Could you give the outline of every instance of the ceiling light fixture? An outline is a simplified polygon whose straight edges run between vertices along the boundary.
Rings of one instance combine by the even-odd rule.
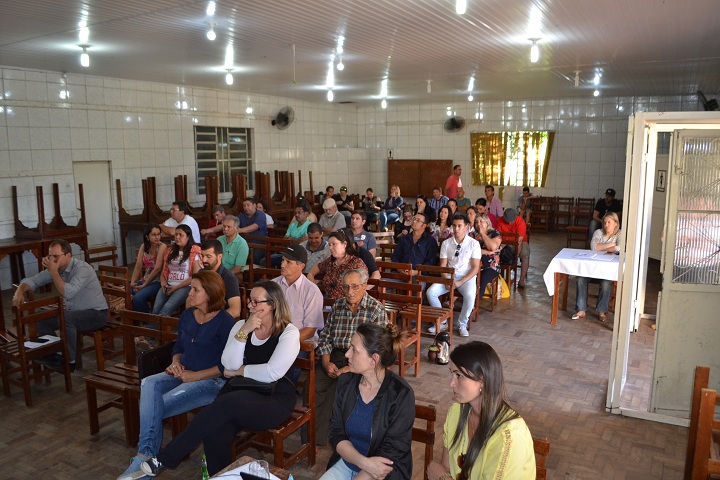
[[[539,47],[536,41],[540,40],[536,38],[531,38],[532,44],[530,52],[530,59],[531,63],[538,63],[540,54]]]
[[[466,13],[467,5],[467,0],[456,0],[456,4],[455,8],[456,10],[456,14],[461,15]]]
[[[81,47],[83,51],[80,56],[80,60],[81,66],[88,68],[90,64],[90,59],[89,55],[87,51],[88,46],[81,46]]]
[[[469,80],[467,91],[468,89],[468,92],[472,92],[472,91],[474,88],[474,80],[475,82],[474,76],[471,76]]]
[[[429,95],[432,91],[432,87],[431,86],[432,80],[427,80],[427,92]]]
[[[387,107],[387,101],[386,99],[382,99],[381,103],[381,107],[382,109],[386,109]]]
[[[210,22],[210,27],[206,35],[208,39],[208,40],[213,41],[216,39],[216,34],[214,30],[215,24],[214,22]]]
[[[334,80],[334,64],[332,60],[331,60],[328,65],[328,71],[326,81],[326,86],[328,89],[332,89],[335,85]]]
[[[332,89],[329,89],[327,93],[327,98],[328,102],[332,102],[334,99],[334,94]]]
[[[469,95],[468,96],[468,101],[471,102],[475,99],[474,98],[472,94],[471,94]]]
[[[341,35],[341,36],[338,37],[337,42],[337,46],[336,51],[338,54],[342,54],[344,50],[344,43],[345,37]]]
[[[448,106],[446,109],[446,114],[448,117],[452,117],[453,115],[452,107]]]
[[[381,86],[380,97],[383,98],[383,99],[387,97],[388,93],[388,79],[386,78],[381,81]]]
[[[89,29],[87,25],[87,20],[83,20],[79,22],[80,31],[79,32],[79,40],[81,44],[87,44],[89,40]]]
[[[593,83],[595,86],[599,85],[600,81],[601,75],[600,73],[596,72],[595,76],[593,78]]]
[[[228,69],[225,77],[225,81],[227,85],[233,85],[234,81],[234,80],[231,69]]]
[[[580,72],[581,71],[577,70],[575,72],[574,82],[574,86],[577,88],[579,87],[580,81]]]
[[[595,97],[598,97],[600,95],[600,91],[597,89],[595,89],[593,93],[594,98]]]
[[[224,65],[225,70],[226,69],[232,69],[234,62],[234,48],[232,44],[231,43],[227,45],[226,50]]]
[[[337,70],[339,71],[343,71],[345,67],[343,61],[343,57],[341,56],[337,65]]]
[[[209,1],[206,9],[206,13],[208,16],[212,16],[215,14],[216,8],[216,3],[213,1]]]

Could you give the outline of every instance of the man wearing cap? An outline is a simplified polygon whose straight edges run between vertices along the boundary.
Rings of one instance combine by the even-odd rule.
[[[287,245],[282,253],[281,275],[273,279],[282,289],[291,312],[291,321],[300,331],[300,340],[312,339],[317,345],[317,331],[323,328],[324,324],[323,313],[323,296],[317,285],[307,279],[302,273],[307,263],[307,252],[301,245]]]
[[[319,222],[322,228],[323,233],[326,238],[331,233],[345,227],[346,225],[345,217],[338,210],[335,200],[328,198],[323,202],[322,206],[325,213],[320,218]]]
[[[201,244],[201,253],[202,269],[214,271],[220,275],[226,287],[226,292],[225,296],[226,304],[226,311],[235,319],[239,318],[241,314],[241,300],[238,281],[235,275],[223,266],[223,247],[220,241],[214,239],[206,240]],[[186,302],[186,308],[189,308],[189,298]]]
[[[350,226],[350,220],[352,213],[354,210],[354,204],[352,198],[348,196],[348,188],[344,185],[342,185],[339,194],[337,194],[332,197],[335,201],[339,212],[345,217],[346,226]]]
[[[521,274],[518,283],[518,288],[524,288],[529,265],[530,248],[527,242],[527,227],[525,221],[517,215],[515,209],[509,208],[504,211],[503,216],[498,219],[497,229],[502,235],[506,233],[516,233],[522,237],[522,242],[518,254],[521,261]],[[506,245],[501,253],[501,263],[509,263],[513,261],[515,253],[512,246]],[[508,260],[503,260],[505,249],[508,249],[506,255],[511,254]]]
[[[608,212],[616,212],[619,218],[622,212],[621,203],[615,199],[616,192],[613,188],[608,188],[605,193],[605,197],[598,200],[594,208],[593,217],[589,225],[589,237],[591,240],[595,230],[602,228],[602,217]]]

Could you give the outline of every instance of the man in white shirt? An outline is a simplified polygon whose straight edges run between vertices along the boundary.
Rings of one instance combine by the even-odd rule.
[[[191,229],[194,242],[200,245],[201,241],[201,234],[197,223],[194,218],[189,215],[190,212],[186,202],[181,200],[179,201],[173,202],[170,212],[171,217],[163,223],[160,227],[163,233],[172,237],[174,237],[176,227],[182,224],[187,225]]]
[[[470,227],[467,217],[462,214],[455,214],[452,224],[454,235],[443,242],[440,251],[440,267],[454,267],[455,288],[463,297],[463,306],[458,318],[458,327],[459,335],[463,337],[469,336],[467,328],[469,317],[475,303],[476,291],[476,278],[481,266],[481,248],[478,242],[466,234]],[[442,284],[432,284],[427,291],[427,295],[430,305],[437,308],[441,307],[440,296],[448,292],[447,286]],[[445,321],[441,326],[441,331],[448,329]],[[434,325],[429,330],[432,335],[436,333]]]

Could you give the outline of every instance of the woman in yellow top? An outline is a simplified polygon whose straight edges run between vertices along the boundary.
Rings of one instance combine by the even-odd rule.
[[[532,437],[524,420],[507,404],[501,361],[491,346],[483,342],[475,341],[457,346],[450,354],[451,385],[455,402],[449,409],[444,427],[443,454],[440,463],[432,462],[427,468],[428,480],[465,480],[498,479],[518,480],[535,479],[536,469]]]

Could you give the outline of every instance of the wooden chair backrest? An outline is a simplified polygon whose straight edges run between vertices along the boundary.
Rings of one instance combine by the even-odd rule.
[[[390,231],[386,232],[370,232],[375,238],[377,244],[390,243],[394,243],[394,232]]]
[[[414,276],[414,282],[419,284],[422,283],[429,285],[433,283],[438,283],[446,285],[449,290],[449,310],[453,311],[455,298],[454,289],[455,288],[454,275],[455,269],[451,267],[446,267],[423,265],[416,265],[416,270],[418,271],[418,275]]]
[[[714,479],[716,475],[720,475],[720,460],[717,455],[720,448],[720,421],[716,421],[714,417],[716,405],[720,404],[720,399],[714,389],[701,388],[698,422],[695,438],[695,449],[693,453],[691,480],[707,480],[711,474]]]
[[[117,252],[117,245],[106,245],[87,249],[85,257],[86,256],[87,263],[92,264],[98,264],[105,261],[111,261],[113,266],[117,266],[118,257]]]
[[[297,357],[294,362],[294,367],[305,371],[307,375],[304,402],[305,406],[311,409],[314,418],[315,406],[315,363],[314,344],[311,340],[307,340],[300,342],[300,350],[308,353],[307,358]]]
[[[380,259],[380,261],[386,261],[388,262],[392,261],[392,256],[397,245],[393,243],[381,243],[377,244],[376,257]]]
[[[129,269],[127,267],[121,266],[100,265],[98,269],[98,274],[103,275],[129,279],[131,278]]]
[[[710,369],[706,366],[696,366],[695,370],[694,381],[691,404],[689,432],[685,466],[684,479],[689,480],[693,479],[694,461],[694,457],[697,446],[698,429],[701,421],[700,416],[700,410],[703,389],[707,389],[709,385]],[[720,428],[720,421],[717,425],[712,428]]]
[[[136,365],[136,360],[134,338],[140,336],[156,340],[160,346],[168,342],[173,341],[177,338],[177,331],[179,319],[175,317],[156,315],[128,310],[121,310],[118,313],[122,321],[120,328],[120,332],[124,339],[124,362],[130,365]]]
[[[14,308],[16,313],[15,322],[19,357],[24,357],[26,352],[32,351],[33,357],[44,356],[36,354],[43,353],[46,355],[59,351],[61,351],[58,344],[66,342],[66,335],[64,313],[64,306],[62,297],[58,296],[52,296],[23,303]],[[37,323],[52,318],[58,318],[59,326],[58,330],[59,336],[64,341],[50,343],[30,350],[25,348],[24,341],[38,338],[37,331]]]
[[[271,280],[281,275],[281,270],[278,268],[254,267],[252,277],[250,281],[251,285],[250,284],[251,289],[255,284],[257,282],[265,280]]]
[[[412,433],[412,441],[416,441],[425,444],[424,463],[424,480],[428,480],[427,473],[427,467],[433,460],[433,451],[435,440],[435,424],[437,417],[436,407],[433,405],[421,405],[415,404],[415,416],[416,420],[426,421],[425,428],[413,426]]]
[[[405,282],[406,281],[412,281],[411,275],[403,272],[408,271],[412,268],[412,265],[408,263],[381,261],[376,262],[376,263],[381,274],[383,280],[391,279]]]
[[[106,299],[109,308],[108,313],[112,314],[122,309],[132,309],[130,282],[128,278],[101,274],[97,277],[101,285],[101,289]]]
[[[536,456],[536,480],[545,480],[547,475],[546,468],[546,463],[547,457],[549,453],[550,447],[550,442],[546,439],[540,439],[533,437],[534,452]]]

